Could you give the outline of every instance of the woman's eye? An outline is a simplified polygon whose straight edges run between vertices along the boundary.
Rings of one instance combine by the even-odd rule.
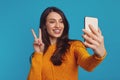
[[[50,21],[49,23],[56,23],[54,21]]]
[[[63,23],[63,21],[60,21],[60,23]]]

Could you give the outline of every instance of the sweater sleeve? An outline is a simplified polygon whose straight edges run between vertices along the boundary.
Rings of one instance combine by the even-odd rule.
[[[83,42],[77,41],[75,42],[74,42],[73,46],[74,46],[73,50],[74,48],[74,52],[77,62],[77,64],[81,66],[83,68],[88,71],[91,71],[102,62],[106,55],[106,51],[104,56],[100,58],[93,54],[94,55],[90,55],[87,51],[85,47],[82,43]]]
[[[42,62],[42,53],[35,52],[32,57],[31,66],[30,71],[28,75],[28,79],[26,80],[42,80],[41,74]]]

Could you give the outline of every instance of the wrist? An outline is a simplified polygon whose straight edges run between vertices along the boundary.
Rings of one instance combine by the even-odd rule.
[[[94,54],[96,57],[101,58],[105,56],[106,52],[106,50],[104,50],[104,51],[98,54],[99,53],[94,53]]]

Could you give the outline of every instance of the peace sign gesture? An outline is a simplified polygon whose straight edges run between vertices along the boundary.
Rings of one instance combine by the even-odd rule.
[[[34,43],[33,44],[35,52],[43,52],[44,50],[44,43],[42,41],[42,33],[40,28],[39,31],[39,37],[37,39],[37,37],[33,29],[32,28],[32,33],[34,37]]]

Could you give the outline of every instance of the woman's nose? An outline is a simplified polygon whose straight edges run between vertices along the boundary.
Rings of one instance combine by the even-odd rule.
[[[56,27],[60,27],[60,23],[58,22],[56,22]]]

